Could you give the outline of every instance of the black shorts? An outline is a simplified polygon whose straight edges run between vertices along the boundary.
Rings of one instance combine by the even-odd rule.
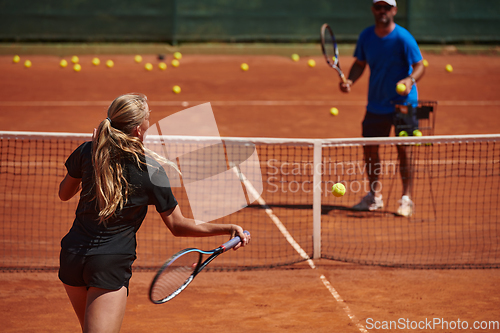
[[[132,275],[132,265],[137,256],[133,255],[95,255],[85,256],[72,254],[62,250],[60,254],[60,260],[59,279],[65,284],[76,287],[93,287],[111,290],[119,290],[124,286],[128,288],[130,279]]]
[[[367,111],[364,119],[362,123],[362,137],[389,137],[393,125],[395,129],[396,136],[403,130],[407,132],[408,136],[412,136],[415,129],[418,129],[418,120],[414,114],[416,113],[406,114],[395,113],[383,114],[375,114]]]

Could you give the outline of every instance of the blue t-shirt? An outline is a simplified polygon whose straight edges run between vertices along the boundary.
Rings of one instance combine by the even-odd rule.
[[[417,88],[414,84],[408,96],[401,96],[396,91],[396,86],[397,82],[411,74],[413,70],[412,65],[422,60],[422,56],[416,41],[412,35],[404,28],[396,24],[395,29],[388,35],[382,38],[378,37],[375,33],[375,26],[368,27],[360,34],[354,54],[354,57],[361,61],[366,61],[370,69],[369,89],[367,111],[377,114],[386,114],[394,112],[394,102],[417,101],[418,97]]]

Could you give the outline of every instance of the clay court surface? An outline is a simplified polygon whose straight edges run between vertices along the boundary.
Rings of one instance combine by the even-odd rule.
[[[336,72],[327,68],[321,57],[313,57],[318,65],[310,69],[304,56],[297,64],[288,57],[272,56],[225,56],[185,54],[178,69],[170,66],[170,56],[166,72],[158,70],[156,55],[143,55],[144,61],[137,65],[131,55],[100,55],[101,65],[95,68],[91,63],[93,55],[81,55],[82,72],[59,68],[60,58],[55,56],[28,56],[34,65],[28,70],[21,63],[12,65],[12,55],[0,57],[0,130],[90,133],[106,115],[106,106],[118,95],[128,92],[142,92],[149,97],[153,123],[189,106],[211,101],[221,137],[359,138],[366,99],[368,72],[355,85],[351,94],[340,94]],[[402,320],[411,322],[432,321],[437,318],[448,322],[467,321],[470,329],[474,322],[500,321],[499,270],[418,270],[347,264],[317,259],[315,271],[305,263],[279,269],[202,273],[186,291],[172,302],[155,306],[147,299],[147,291],[154,272],[134,272],[122,332],[218,332],[225,330],[244,332],[322,332],[399,331],[442,332],[465,331],[437,326],[432,329],[370,329],[370,323]],[[435,135],[488,134],[497,133],[500,126],[500,57],[477,55],[445,54],[423,54],[430,64],[419,86],[420,99],[438,101]],[[55,272],[0,273],[0,318],[3,332],[79,332],[78,322]],[[346,72],[352,63],[352,57],[344,56],[339,60]],[[103,61],[114,59],[114,69],[105,68]],[[144,69],[145,62],[152,62],[156,69],[149,72]],[[337,107],[340,112],[335,118],[329,114],[330,107]],[[239,65],[244,62],[249,64],[249,72],[242,72]],[[172,93],[173,85],[179,85],[183,91],[177,95]],[[444,69],[446,64],[453,64],[454,72],[448,74]]]

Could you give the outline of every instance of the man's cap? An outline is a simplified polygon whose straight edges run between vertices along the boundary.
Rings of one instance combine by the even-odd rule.
[[[385,2],[390,5],[396,7],[397,7],[396,0],[373,0],[373,2],[374,4],[378,2]]]

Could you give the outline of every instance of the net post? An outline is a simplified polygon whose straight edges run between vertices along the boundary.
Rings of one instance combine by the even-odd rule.
[[[321,256],[321,197],[322,193],[321,184],[322,179],[321,175],[322,171],[322,147],[323,141],[319,139],[315,140],[314,139],[313,162],[314,167],[313,170],[313,238],[313,259],[319,259]]]

